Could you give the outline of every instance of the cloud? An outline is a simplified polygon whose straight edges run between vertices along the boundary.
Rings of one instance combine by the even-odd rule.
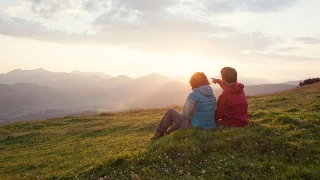
[[[108,4],[108,8],[106,8],[105,12],[95,19],[92,23],[94,29],[98,32],[97,35],[102,38],[101,40],[114,44],[125,44],[132,48],[136,48],[141,50],[150,52],[159,51],[166,53],[178,53],[182,51],[192,51],[203,54],[216,54],[223,51],[221,47],[236,51],[240,54],[240,51],[253,50],[265,50],[271,45],[279,41],[271,37],[260,32],[246,33],[242,33],[231,27],[219,25],[209,18],[214,14],[239,11],[249,11],[256,12],[261,11],[266,12],[279,10],[293,4],[295,1],[288,0],[280,1],[272,0],[267,3],[263,0],[225,1],[209,0],[199,1],[157,0],[153,1],[143,0],[134,1],[130,0],[118,0]],[[217,38],[217,34],[222,34],[227,38]]]
[[[8,7],[0,6],[0,11],[6,13],[7,15],[14,16],[16,15],[16,11],[14,7]]]
[[[119,3],[115,5],[119,7],[123,6],[126,8],[131,8],[129,9],[137,10],[141,12],[153,12],[162,11],[169,7],[171,7],[179,3],[179,1],[177,0],[151,0],[153,1],[147,0],[134,0],[136,1],[128,0],[122,0],[117,2]]]
[[[18,13],[22,11],[25,11],[25,6],[21,5],[9,6],[2,6],[4,5],[0,6],[0,12],[2,12],[2,13],[7,15],[8,16],[16,16],[17,14]]]
[[[219,13],[225,13],[240,12],[240,11],[244,12],[248,12],[261,13],[278,11],[291,6],[299,0],[280,0],[282,1],[276,0],[241,0],[242,1],[226,0],[223,1],[219,0],[205,0],[200,2],[198,2],[203,4],[203,9],[210,12],[214,14]]]
[[[309,37],[300,37],[296,38],[297,40],[306,44],[319,44],[320,43],[320,39]]]
[[[171,6],[179,4],[179,5],[188,6],[188,4],[180,4],[176,1],[172,1],[162,6],[153,5],[154,9],[151,12],[147,10],[150,4],[142,7],[138,6],[127,6],[133,1],[121,1],[122,4],[113,5],[104,13],[95,19],[92,23],[94,29],[98,32],[97,35],[101,41],[107,42],[113,44],[125,44],[131,48],[147,52],[152,52],[176,54],[186,51],[207,56],[228,56],[241,54],[241,51],[252,50],[266,50],[272,44],[279,41],[274,38],[261,32],[242,33],[231,27],[216,24],[205,17],[201,18],[195,14],[189,14],[181,13],[175,9],[170,9]],[[154,3],[152,0],[150,3]]]
[[[25,19],[13,17],[10,20],[4,19],[3,20],[0,24],[0,30],[1,34],[3,34],[15,36],[21,36],[32,37],[35,35],[33,34],[38,34],[41,32],[45,32],[45,26],[37,22],[31,22]]]
[[[99,13],[90,24],[96,33],[95,34],[81,33],[72,33],[61,30],[55,30],[41,22],[33,20],[21,18],[12,18],[0,20],[0,33],[13,36],[20,36],[42,40],[55,42],[84,44],[93,43],[107,45],[125,46],[129,48],[145,52],[152,53],[180,54],[187,51],[195,54],[210,57],[224,57],[238,59],[251,59],[259,56],[268,57],[276,57],[284,59],[291,59],[265,53],[273,46],[281,42],[281,38],[274,37],[261,31],[251,32],[241,32],[232,27],[220,25],[212,19],[212,16],[222,13],[231,13],[241,11],[247,11],[256,13],[265,12],[272,12],[281,10],[290,6],[298,0],[272,0],[268,1],[262,0],[244,0],[240,1],[228,0],[223,1],[213,0],[194,1],[188,0],[183,1],[179,0],[86,0],[79,1],[69,0],[57,0],[53,1],[45,0],[28,0],[31,2],[30,7],[31,11],[43,18],[57,18],[56,20],[62,19],[62,16],[70,15],[76,11],[84,10],[91,15]],[[320,43],[317,39],[312,39],[308,38],[297,38],[305,43]],[[278,49],[278,52],[282,52],[294,50],[293,48]],[[303,58],[297,57],[290,58],[303,60]]]
[[[182,16],[170,14],[169,12],[154,13],[146,12],[143,14],[134,10],[120,9],[112,9],[98,17],[93,23],[95,30],[98,31],[98,35],[103,37],[104,41],[117,44],[125,44],[142,50],[151,52],[156,51],[160,51],[174,53],[180,52],[188,46],[194,43],[194,44],[199,45],[199,43],[206,41],[206,42],[210,41],[209,35],[215,33],[225,33],[234,31],[233,28],[213,24],[206,20],[189,19]]]
[[[91,13],[95,12],[99,12],[103,9],[107,8],[112,4],[112,0],[82,0],[82,8],[86,11]]]
[[[30,9],[31,11],[32,12],[38,15],[43,18],[49,18],[47,19],[60,17],[73,12],[78,8],[72,3],[72,0],[54,0],[56,1],[48,0],[30,0],[32,4]]]
[[[0,15],[0,34],[8,35],[13,36],[23,37],[46,41],[56,42],[61,43],[70,43],[79,44],[91,42],[90,35],[85,32],[81,33],[69,33],[65,31],[59,30],[53,30],[51,29],[47,26],[39,22],[30,21],[26,19],[20,18],[12,17],[9,19],[2,18],[2,21]]]
[[[268,35],[261,32],[245,33],[236,32],[233,28],[218,26],[200,21],[179,19],[183,17],[173,17],[169,15],[153,23],[151,19],[145,18],[139,23],[128,27],[122,20],[130,17],[130,13],[124,13],[114,20],[108,18],[108,23],[99,25],[101,29],[95,34],[89,34],[85,32],[81,33],[69,33],[65,31],[51,29],[42,23],[20,18],[13,17],[9,19],[3,19],[0,23],[0,33],[8,35],[26,37],[41,40],[64,43],[85,44],[95,43],[102,45],[125,45],[130,48],[150,53],[158,53],[177,54],[188,51],[195,54],[212,57],[217,56],[235,57],[237,58],[247,56],[241,51],[262,51],[266,49],[271,45],[277,42],[278,40]]]
[[[95,5],[94,1],[85,1],[84,4],[84,6],[83,6],[86,11],[90,12],[99,11],[99,7],[95,6]]]
[[[97,7],[99,6],[105,8],[111,8],[109,7],[116,8],[120,8],[125,7],[123,8],[137,10],[141,12],[152,12],[157,11],[160,9],[164,9],[168,7],[172,6],[180,2],[179,0],[155,0],[151,1],[147,0],[134,0],[136,1],[128,0],[83,0],[83,7],[88,10],[89,10],[93,7]]]
[[[230,13],[242,11],[243,12],[251,12],[258,13],[271,12],[278,11],[291,6],[300,0],[281,0],[283,1],[275,0],[267,0],[269,1],[261,0],[240,0],[242,1],[226,0],[223,1],[219,0],[203,0],[199,1],[191,0],[183,0],[185,1],[177,0],[134,0],[136,1],[128,0],[85,0],[83,1],[85,9],[89,10],[93,7],[102,6],[105,8],[109,7],[116,8],[124,8],[129,9],[136,10],[140,12],[156,12],[165,10],[169,8],[176,7],[180,7],[185,8],[190,7],[194,10],[204,11],[202,12],[208,14]]]
[[[280,62],[285,61],[289,62],[296,61],[319,61],[320,59],[320,58],[312,58],[299,56],[293,55],[282,55],[270,52],[265,52],[267,53],[261,52],[251,52],[250,55],[252,58],[256,58],[266,62],[273,61],[273,62],[278,61]]]
[[[275,49],[276,51],[281,52],[290,52],[295,51],[300,49],[302,48],[296,47],[284,47],[286,48],[281,48]]]
[[[144,12],[149,15],[142,16],[139,12],[133,10],[117,9],[111,9],[100,16],[92,23],[98,33],[92,34],[84,33],[70,33],[60,30],[54,30],[42,23],[20,18],[11,18],[0,22],[0,33],[13,36],[19,36],[48,41],[67,43],[85,44],[94,43],[105,45],[115,45],[120,46],[125,45],[129,48],[149,53],[156,53],[177,54],[185,52],[190,52],[199,55],[211,57],[216,56],[221,56],[241,58],[248,55],[241,53],[244,51],[261,51],[265,50],[271,45],[279,41],[268,35],[261,32],[245,33],[238,32],[234,29],[230,27],[217,25],[212,23],[207,20],[190,18],[168,12],[157,12],[159,13]]]

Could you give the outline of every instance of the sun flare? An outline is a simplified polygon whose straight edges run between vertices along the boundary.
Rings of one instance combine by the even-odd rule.
[[[191,53],[184,53],[180,55],[175,59],[175,64],[176,70],[175,68],[176,74],[183,75],[192,75],[194,72],[199,71],[200,68],[199,61],[200,58]]]

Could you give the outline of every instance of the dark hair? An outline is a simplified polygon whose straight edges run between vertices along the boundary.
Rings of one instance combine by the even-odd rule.
[[[233,68],[229,67],[226,67],[222,68],[220,72],[221,74],[222,79],[226,82],[228,83],[232,83],[237,81],[237,71]]]
[[[202,72],[198,72],[194,73],[191,77],[189,82],[192,88],[192,89],[205,85],[210,85],[210,82],[208,80],[206,75]]]

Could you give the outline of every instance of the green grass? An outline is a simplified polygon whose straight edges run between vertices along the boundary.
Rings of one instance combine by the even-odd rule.
[[[249,107],[250,125],[243,128],[216,128],[210,131],[198,129],[179,130],[154,142],[150,140],[159,121],[167,109],[138,110],[114,113],[103,113],[99,115],[87,117],[69,117],[57,119],[16,123],[0,126],[0,179],[142,179],[318,179],[320,175],[320,128],[320,84],[299,87],[293,90],[268,95],[248,97]],[[180,111],[182,107],[174,107]]]

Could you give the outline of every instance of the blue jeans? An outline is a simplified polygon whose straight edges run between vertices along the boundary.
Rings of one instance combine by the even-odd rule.
[[[164,134],[168,134],[178,129],[183,128],[188,128],[190,127],[190,123],[189,119],[185,119],[179,112],[173,109],[169,109],[165,114],[159,124],[156,129],[156,133],[157,132],[163,135]]]

